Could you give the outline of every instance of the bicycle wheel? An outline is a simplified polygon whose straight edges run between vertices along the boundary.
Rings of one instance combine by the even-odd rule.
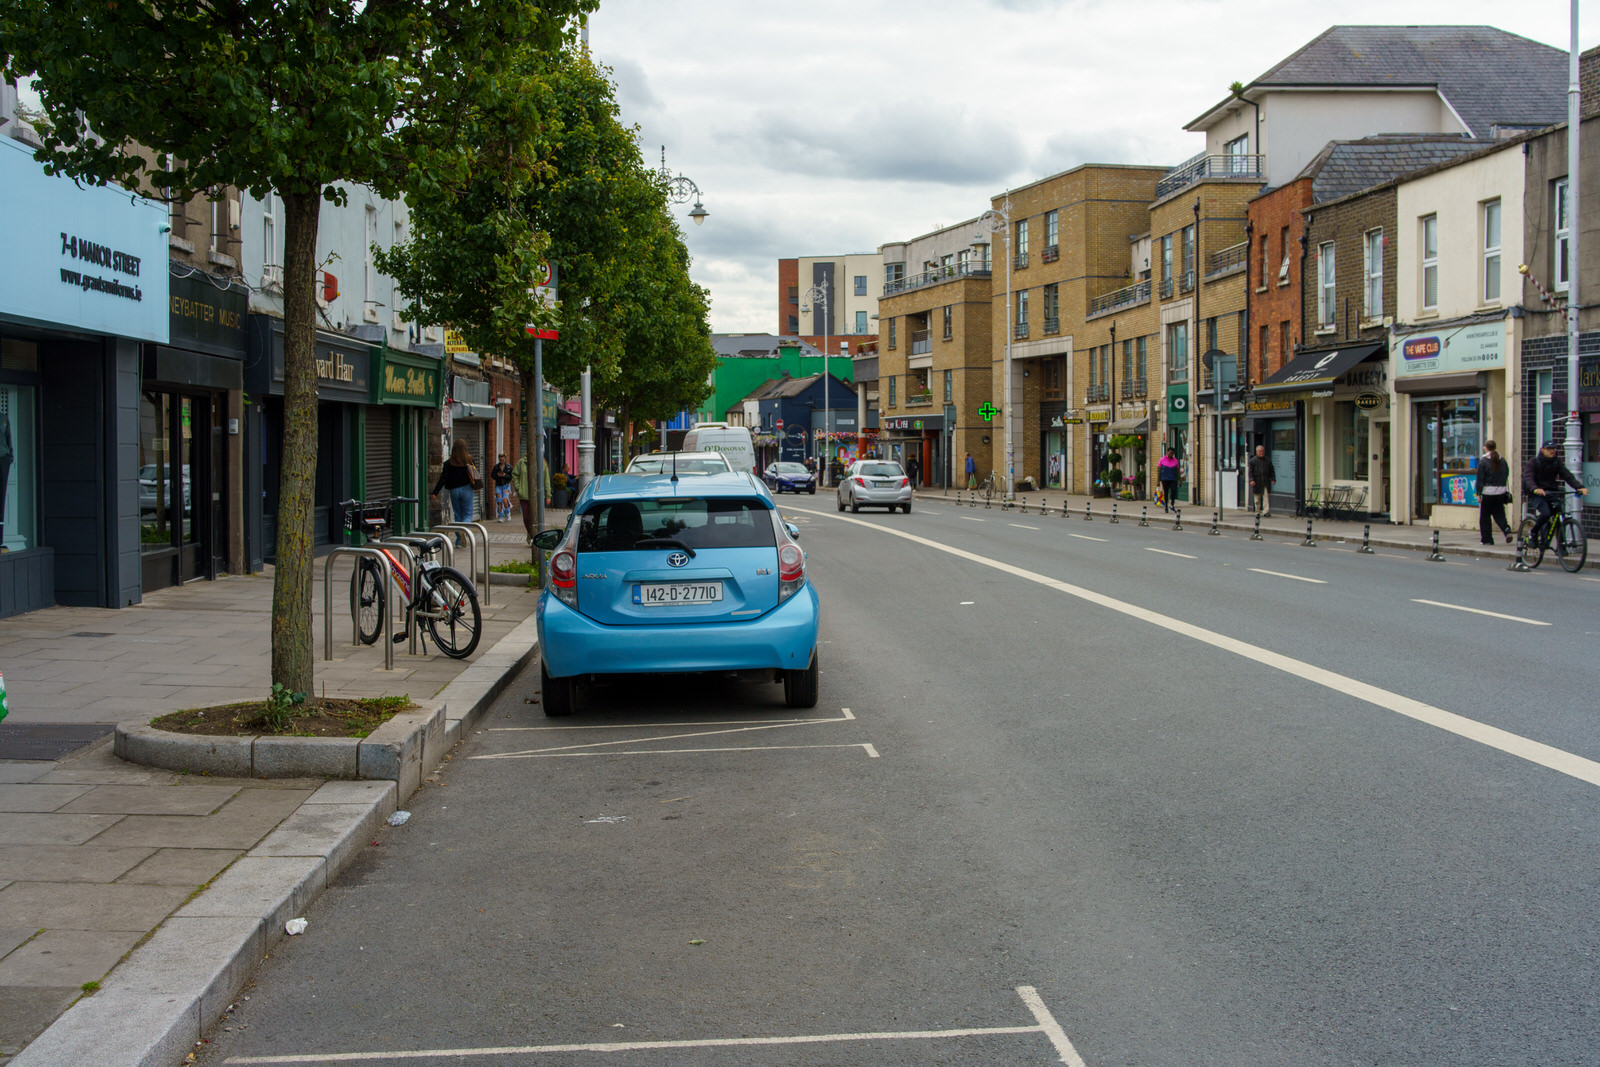
[[[1533,531],[1537,521],[1531,516],[1524,518],[1518,532],[1519,540],[1523,547],[1524,562],[1529,566],[1536,568],[1542,561],[1544,553],[1544,546],[1535,544],[1533,537]]]
[[[472,654],[481,639],[481,615],[475,589],[468,578],[452,568],[438,567],[425,572],[427,584],[418,611],[419,618],[423,619],[441,652],[452,658],[462,659]]]
[[[1561,518],[1555,534],[1555,546],[1558,559],[1563,569],[1571,573],[1576,573],[1585,566],[1587,551],[1587,540],[1579,522],[1572,516],[1564,514]]]
[[[377,563],[369,558],[360,558],[351,582],[351,611],[357,622],[357,629],[361,643],[369,645],[374,644],[382,632],[386,605],[385,584]]]

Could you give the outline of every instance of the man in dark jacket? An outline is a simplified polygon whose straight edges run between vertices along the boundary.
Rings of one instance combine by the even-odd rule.
[[[1529,542],[1537,543],[1552,516],[1560,511],[1562,495],[1560,488],[1563,481],[1581,495],[1587,495],[1587,490],[1565,465],[1559,455],[1559,443],[1550,439],[1526,462],[1523,472],[1523,490],[1536,518]]]
[[[1269,494],[1275,479],[1275,469],[1263,445],[1257,445],[1254,456],[1249,460],[1247,472],[1251,495],[1253,509],[1264,517],[1270,517],[1270,505]]]

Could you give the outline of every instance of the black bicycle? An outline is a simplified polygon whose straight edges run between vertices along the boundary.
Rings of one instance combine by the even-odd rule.
[[[1587,551],[1587,539],[1580,522],[1564,508],[1564,493],[1547,495],[1552,507],[1552,513],[1536,540],[1533,534],[1537,519],[1530,515],[1524,518],[1519,530],[1519,537],[1524,547],[1524,560],[1532,567],[1539,567],[1547,551],[1552,549],[1563,570],[1575,573],[1585,566]]]
[[[482,620],[475,586],[464,574],[435,560],[445,537],[429,533],[407,537],[417,565],[413,574],[400,554],[381,544],[373,544],[384,556],[405,608],[408,627],[414,625],[431,636],[441,652],[452,658],[464,659],[476,649],[482,635]],[[387,604],[386,584],[377,560],[362,556],[351,578],[351,604],[361,642],[374,644],[382,632]],[[379,541],[392,530],[394,504],[417,504],[416,498],[394,497],[384,502],[344,501],[345,529],[364,534],[369,541]],[[405,631],[393,638],[396,643],[405,640]]]

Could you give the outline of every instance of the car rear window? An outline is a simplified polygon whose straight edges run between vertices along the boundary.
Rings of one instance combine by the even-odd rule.
[[[577,551],[654,551],[669,547],[651,539],[671,538],[693,549],[756,547],[776,547],[776,536],[770,511],[757,500],[733,498],[665,498],[607,502],[585,513],[579,519]]]
[[[878,463],[863,463],[858,470],[857,474],[873,477],[895,477],[902,476],[904,472],[898,463],[886,462]]]

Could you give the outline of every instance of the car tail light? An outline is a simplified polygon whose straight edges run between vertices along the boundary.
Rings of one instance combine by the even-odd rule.
[[[864,477],[860,476],[855,476],[852,480],[857,484],[863,487],[866,487],[867,483]]]
[[[550,563],[550,581],[551,589],[555,596],[569,606],[576,608],[577,604],[576,581],[576,558],[569,549],[561,549],[552,556]]]
[[[779,577],[780,581],[779,596],[780,603],[799,590],[805,581],[805,556],[800,547],[792,542],[785,542],[779,550]]]
[[[901,487],[905,487],[909,485],[909,477],[902,477],[900,485]]]

